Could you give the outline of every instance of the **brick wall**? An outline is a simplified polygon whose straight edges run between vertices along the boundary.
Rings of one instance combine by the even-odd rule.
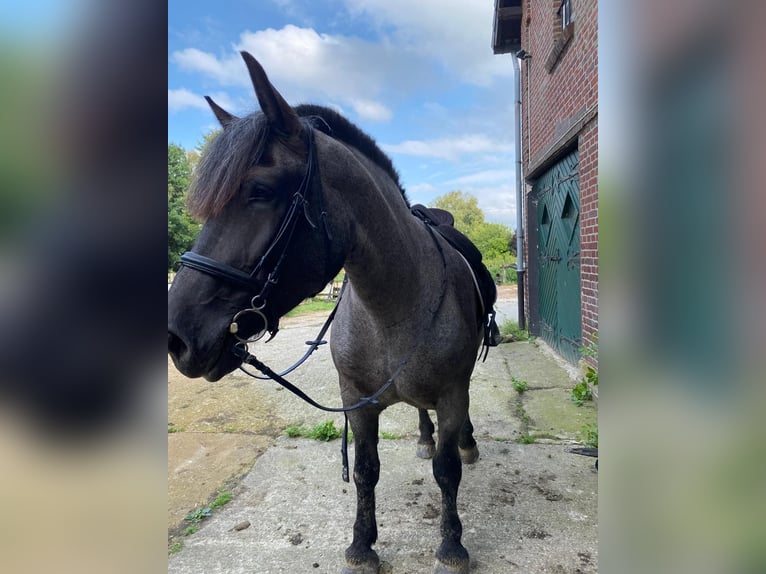
[[[525,0],[522,23],[522,47],[531,57],[522,63],[522,148],[525,179],[531,184],[557,155],[577,145],[579,152],[580,170],[581,286],[582,328],[583,344],[591,343],[598,330],[598,108],[597,0],[572,0],[574,23],[564,30],[557,14],[561,0]],[[526,221],[528,229],[535,221]]]

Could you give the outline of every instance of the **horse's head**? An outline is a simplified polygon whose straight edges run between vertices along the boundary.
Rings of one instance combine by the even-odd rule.
[[[220,135],[211,141],[197,168],[189,196],[189,206],[193,214],[206,220],[193,251],[182,256],[182,265],[169,292],[168,348],[175,365],[187,376],[217,380],[238,366],[241,360],[233,351],[236,342],[276,332],[279,318],[307,297],[318,293],[342,266],[342,257],[333,251],[327,233],[318,163],[311,124],[300,118],[271,84],[261,66],[250,54],[242,52],[262,111],[243,118],[232,116],[208,98],[208,102],[222,127]]]

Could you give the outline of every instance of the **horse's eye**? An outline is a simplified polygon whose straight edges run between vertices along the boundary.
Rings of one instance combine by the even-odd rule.
[[[261,183],[253,182],[245,185],[246,198],[247,202],[264,202],[272,200],[274,198],[275,194],[274,190]]]

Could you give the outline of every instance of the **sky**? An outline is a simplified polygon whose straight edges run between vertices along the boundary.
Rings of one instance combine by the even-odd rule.
[[[217,123],[202,96],[207,95],[235,115],[245,115],[259,109],[239,50],[248,50],[262,63],[272,83],[292,105],[311,103],[333,107],[374,138],[394,162],[411,202],[427,204],[455,189],[475,195],[487,221],[505,224],[515,230],[515,159],[514,154],[513,69],[510,55],[493,55],[491,46],[494,0],[247,0],[231,1],[171,0],[168,5],[168,141],[192,150]]]

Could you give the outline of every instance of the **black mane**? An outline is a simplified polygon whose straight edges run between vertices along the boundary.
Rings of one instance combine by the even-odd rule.
[[[405,191],[400,181],[398,173],[389,157],[382,151],[371,137],[343,116],[331,108],[312,104],[302,104],[293,108],[299,117],[317,116],[321,118],[328,124],[332,131],[331,136],[354,147],[386,171],[397,185],[405,200],[409,204]]]
[[[245,117],[234,120],[210,142],[195,171],[195,176],[189,189],[187,204],[191,215],[203,220],[218,214],[236,194],[251,167],[259,161],[270,138],[269,125],[260,111]],[[336,111],[323,106],[304,104],[294,108],[299,117],[319,116],[331,129],[331,137],[352,146],[378,165],[392,178],[409,206],[409,201],[399,179],[399,175],[388,156],[381,150],[373,139]]]

